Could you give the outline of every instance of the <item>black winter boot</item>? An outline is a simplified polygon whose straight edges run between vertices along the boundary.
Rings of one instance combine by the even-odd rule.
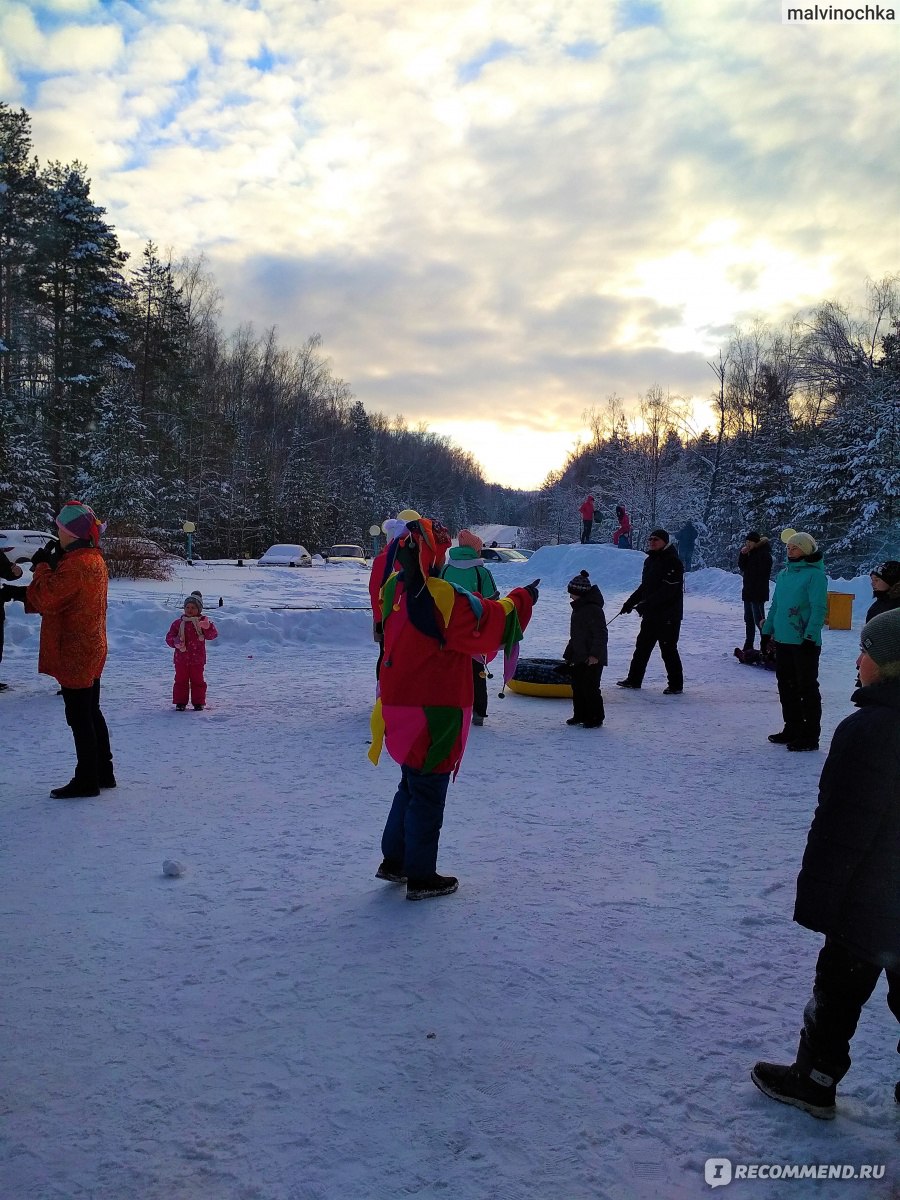
[[[99,796],[99,787],[95,786],[92,787],[79,782],[73,778],[68,784],[51,790],[50,796],[57,799],[84,798],[95,797]]]
[[[778,1101],[799,1108],[817,1118],[829,1120],[836,1116],[835,1102],[836,1086],[835,1081],[825,1082],[830,1078],[815,1070],[802,1073],[796,1063],[791,1065],[780,1065],[764,1062],[757,1062],[751,1072],[751,1080],[766,1095]]]
[[[768,741],[775,744],[783,744],[785,745],[795,740],[795,735],[787,730],[785,729],[778,733],[768,735]]]
[[[418,879],[408,879],[406,898],[412,901],[440,897],[454,893],[458,888],[458,879],[454,877],[444,876],[435,873],[429,877]]]
[[[405,883],[407,878],[402,869],[402,864],[384,859],[376,871],[375,877],[382,880],[393,883]]]
[[[616,682],[616,686],[623,688],[635,690],[640,690],[642,684],[633,682],[628,679],[624,679]]]

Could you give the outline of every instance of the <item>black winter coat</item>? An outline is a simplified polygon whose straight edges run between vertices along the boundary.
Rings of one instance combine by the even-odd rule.
[[[600,666],[606,666],[608,661],[608,632],[604,609],[604,599],[597,585],[592,585],[591,589],[583,596],[573,599],[570,626],[570,639],[563,654],[564,659],[575,664],[584,664],[589,657],[596,657]]]
[[[836,729],[820,780],[818,805],[811,826],[798,880],[794,918],[799,924],[840,941],[864,961],[900,971],[900,679],[859,688],[851,698],[860,710],[845,719]]]
[[[745,601],[764,602],[769,601],[770,583],[773,561],[771,546],[768,538],[764,538],[751,550],[747,551],[741,550],[738,555],[737,565],[743,579],[741,599]]]
[[[888,612],[900,607],[900,581],[885,591],[875,594],[874,601],[866,613],[865,621],[869,621],[875,616]]]
[[[680,621],[683,614],[683,590],[684,568],[674,543],[670,543],[661,550],[648,551],[643,567],[641,584],[626,601],[624,607],[627,612],[636,609],[645,619],[660,622]]]

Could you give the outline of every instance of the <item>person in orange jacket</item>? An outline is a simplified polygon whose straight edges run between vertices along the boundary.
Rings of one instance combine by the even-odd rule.
[[[107,655],[106,625],[108,574],[99,543],[103,528],[92,509],[82,501],[69,501],[56,518],[59,537],[38,550],[33,557],[33,577],[25,596],[25,610],[42,614],[38,670],[55,678],[60,686],[65,706],[66,720],[72,731],[77,758],[74,775],[68,784],[50,790],[55,799],[99,796],[99,789],[116,787],[108,729],[100,705],[100,679]]]

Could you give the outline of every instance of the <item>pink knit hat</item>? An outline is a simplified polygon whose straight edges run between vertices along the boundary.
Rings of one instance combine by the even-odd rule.
[[[460,531],[458,538],[458,543],[460,547],[468,547],[480,554],[483,548],[483,540],[467,529]]]

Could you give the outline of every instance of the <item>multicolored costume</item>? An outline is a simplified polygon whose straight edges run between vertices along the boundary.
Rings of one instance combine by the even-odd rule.
[[[532,612],[532,593],[521,587],[502,600],[487,600],[437,577],[451,539],[443,527],[425,518],[408,523],[408,532],[390,545],[388,566],[392,567],[380,593],[385,652],[380,674],[380,692],[373,711],[370,760],[377,765],[384,743],[393,759],[401,765],[401,778],[381,840],[386,868],[411,882],[435,879],[437,852],[447,786],[460,767],[471,722],[473,699],[472,657],[483,654],[489,657],[504,647],[513,672],[517,648]]]

